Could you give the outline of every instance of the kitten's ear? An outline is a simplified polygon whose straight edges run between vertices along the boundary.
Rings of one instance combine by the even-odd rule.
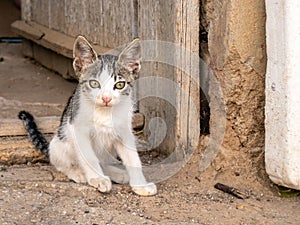
[[[73,66],[76,74],[78,74],[83,71],[83,69],[97,60],[97,54],[87,40],[82,36],[78,36],[75,41],[73,49],[73,59],[74,57]]]
[[[127,46],[119,55],[118,63],[123,67],[134,74],[138,73],[141,67],[141,49],[140,40],[137,38],[136,38],[128,45]]]

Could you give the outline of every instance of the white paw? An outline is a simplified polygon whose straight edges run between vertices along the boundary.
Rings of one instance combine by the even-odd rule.
[[[109,177],[104,176],[104,177],[91,178],[88,183],[92,186],[96,188],[101,192],[109,192],[111,190],[112,186],[111,179],[110,181]]]
[[[132,186],[132,190],[137,194],[143,196],[151,196],[156,194],[157,193],[157,189],[155,184],[153,183],[148,183],[144,185],[140,185]]]

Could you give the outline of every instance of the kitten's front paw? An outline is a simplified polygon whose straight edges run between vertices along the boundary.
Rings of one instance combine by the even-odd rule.
[[[106,176],[104,177],[91,178],[88,183],[92,186],[96,188],[101,192],[109,192],[111,190],[112,186],[111,180],[110,180],[108,176],[107,178]]]
[[[148,183],[144,185],[132,186],[132,190],[137,194],[143,196],[151,196],[156,194],[157,193],[157,189],[155,184],[153,183]]]

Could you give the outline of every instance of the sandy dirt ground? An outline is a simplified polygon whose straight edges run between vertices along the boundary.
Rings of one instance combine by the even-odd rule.
[[[73,224],[169,224],[300,224],[300,197],[286,198],[279,197],[276,186],[269,181],[260,163],[256,168],[256,164],[227,162],[222,169],[215,164],[202,173],[199,172],[199,157],[209,137],[201,137],[202,141],[199,148],[177,174],[157,184],[158,188],[158,195],[150,197],[143,197],[135,195],[128,185],[113,184],[113,190],[107,194],[103,194],[85,184],[77,184],[69,180],[47,163],[30,163],[18,165],[0,165],[0,224]],[[22,57],[20,44],[0,44],[0,56],[4,59],[0,63],[0,118],[15,118],[19,110],[24,109],[31,111],[37,116],[52,115],[60,115],[65,103],[72,92],[76,83],[67,81],[37,64],[32,60]],[[247,198],[240,199],[215,189],[214,185],[218,182],[223,183],[234,187],[246,194]],[[143,156],[143,162],[149,161],[149,157]],[[26,137],[19,137],[19,139],[26,139]]]

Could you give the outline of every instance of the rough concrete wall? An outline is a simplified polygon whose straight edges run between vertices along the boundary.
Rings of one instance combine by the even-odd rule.
[[[208,30],[208,48],[210,65],[219,82],[224,95],[223,97],[226,107],[227,126],[223,145],[233,150],[237,150],[244,148],[247,152],[252,151],[256,154],[261,151],[264,144],[264,112],[265,96],[264,92],[265,84],[266,55],[265,40],[265,6],[264,1],[260,0],[201,0],[204,5],[205,17],[202,22],[202,30]]]
[[[299,124],[300,118],[300,78],[299,74],[300,68],[299,60],[300,56],[300,27],[299,20],[300,2],[292,0],[281,0],[279,1],[266,1],[267,21],[267,45],[268,63],[266,77],[266,104],[265,111],[266,115],[265,126],[266,130],[265,155],[266,170],[271,180],[277,184],[300,190],[300,153],[299,149],[300,143],[300,128]]]

